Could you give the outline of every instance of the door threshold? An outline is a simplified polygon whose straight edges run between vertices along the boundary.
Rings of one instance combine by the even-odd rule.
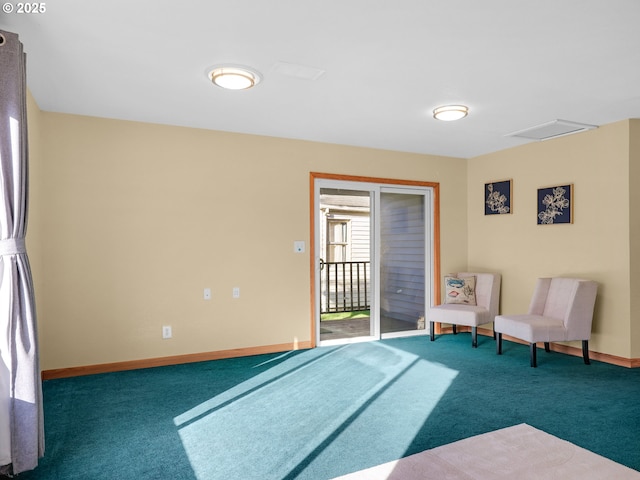
[[[374,341],[379,339],[379,337],[373,336],[363,336],[361,337],[356,337],[336,339],[326,340],[318,342],[317,346],[321,347],[328,346],[335,346],[349,344],[367,342]]]

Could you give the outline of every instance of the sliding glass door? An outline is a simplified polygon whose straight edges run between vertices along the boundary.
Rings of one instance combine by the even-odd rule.
[[[427,306],[431,304],[433,251],[432,224],[432,189],[428,187],[403,187],[375,183],[325,179],[317,179],[314,191],[315,320],[316,343],[322,345],[426,333],[424,317]]]

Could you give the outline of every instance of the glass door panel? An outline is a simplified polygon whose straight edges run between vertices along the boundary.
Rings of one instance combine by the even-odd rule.
[[[382,335],[425,330],[426,283],[427,235],[428,228],[425,215],[425,193],[401,193],[393,189],[382,189],[380,195],[380,254],[379,258],[380,278],[380,331]]]
[[[327,187],[319,189],[319,206],[318,215],[320,266],[319,282],[320,286],[320,306],[319,339],[321,343],[374,336],[374,325],[371,314],[371,281],[372,277],[371,258],[372,245],[371,214],[371,191]]]

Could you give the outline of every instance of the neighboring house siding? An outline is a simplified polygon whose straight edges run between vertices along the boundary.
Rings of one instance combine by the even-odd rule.
[[[354,214],[351,218],[351,256],[350,261],[370,261],[370,223],[368,214]]]
[[[414,322],[425,313],[424,308],[425,282],[424,273],[425,255],[424,204],[414,196],[404,195],[386,194],[381,206],[381,314],[397,319]]]

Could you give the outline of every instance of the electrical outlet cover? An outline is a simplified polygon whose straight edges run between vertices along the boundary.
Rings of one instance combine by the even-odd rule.
[[[172,338],[172,330],[171,326],[163,326],[162,329],[162,333],[163,339],[167,339]]]

